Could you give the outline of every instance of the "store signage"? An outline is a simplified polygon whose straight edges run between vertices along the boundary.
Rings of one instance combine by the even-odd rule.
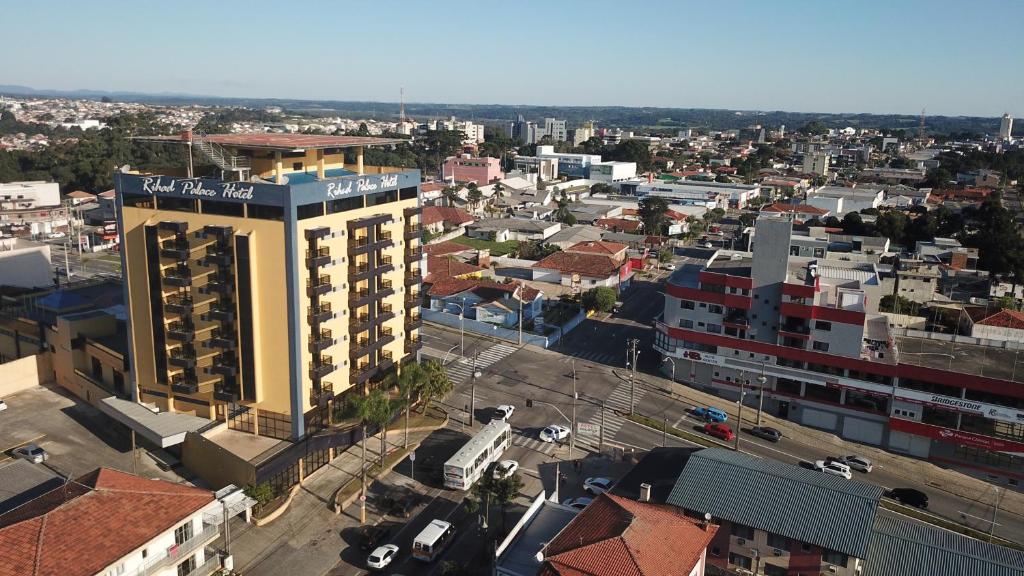
[[[955,443],[964,446],[980,448],[991,451],[1014,453],[1024,453],[1024,443],[1015,442],[952,429],[945,428],[902,419],[892,418],[889,423],[891,430],[914,434],[942,441]]]
[[[923,392],[901,388],[897,388],[895,397],[907,401],[950,409],[955,411],[976,414],[995,420],[1018,423],[1024,423],[1024,411],[1015,410],[1011,408],[988,404],[976,401]]]
[[[724,365],[721,357],[715,355],[694,350],[682,349],[681,352],[681,358],[698,362],[720,366]]]
[[[326,189],[328,198],[340,198],[355,193],[370,193],[397,187],[398,185],[398,174],[386,174],[373,177],[365,177],[354,180],[346,180],[334,182],[327,182]]]
[[[183,179],[158,176],[156,177],[141,177],[141,191],[151,194],[174,194],[185,196],[240,200],[246,201],[254,198],[255,185],[239,182],[205,182],[200,179]]]

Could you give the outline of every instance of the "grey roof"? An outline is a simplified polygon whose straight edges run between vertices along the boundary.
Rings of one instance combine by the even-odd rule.
[[[154,412],[142,404],[115,397],[110,397],[101,400],[97,407],[110,417],[133,429],[148,440],[163,448],[184,442],[187,432],[195,432],[216,422],[189,414],[174,412]]]
[[[862,576],[929,576],[939,574],[952,574],[978,576],[1024,576],[1024,552],[990,544],[908,518],[886,510],[880,510],[876,518],[864,570]]]
[[[502,545],[504,549],[499,548],[499,557],[497,561],[497,573],[502,576],[531,576],[537,574],[541,564],[537,559],[538,553],[578,514],[578,510],[544,500],[536,511],[513,537],[511,542],[506,541]]]
[[[883,491],[880,487],[848,480],[776,461],[717,448],[708,448],[694,454],[682,471],[668,499],[668,503],[699,514],[710,513],[713,517],[741,524],[860,558],[866,557],[877,505]]]
[[[546,230],[554,226],[559,226],[559,223],[546,221],[521,219],[519,218],[503,218],[499,219],[481,219],[466,226],[470,229],[489,230],[512,230],[530,232],[538,232]]]
[[[606,230],[594,226],[584,225],[575,225],[568,227],[564,227],[546,240],[547,243],[562,243],[560,242],[576,243],[586,241],[597,241],[602,239],[602,235]]]
[[[64,479],[48,467],[32,463],[22,459],[16,459],[0,466],[0,514],[10,511],[55,488],[64,484]]]

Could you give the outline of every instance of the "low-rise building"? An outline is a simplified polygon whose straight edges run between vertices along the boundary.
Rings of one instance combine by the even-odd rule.
[[[54,182],[38,181],[22,181],[18,182],[0,183],[0,211],[15,211],[48,207],[61,206],[61,201],[58,184]]]
[[[454,207],[430,206],[423,206],[421,220],[424,230],[435,234],[462,228],[474,222],[474,217],[465,211]]]
[[[54,285],[54,271],[51,264],[50,245],[43,243],[39,243],[21,239],[4,237],[0,239],[0,286],[7,286],[21,288],[40,288]]]
[[[588,179],[604,182],[620,182],[636,178],[637,172],[637,166],[635,162],[608,161],[590,164]]]
[[[958,184],[974,187],[985,187],[994,188],[1000,186],[1001,173],[997,171],[986,169],[979,169],[962,173],[957,173],[956,180]]]
[[[839,218],[850,212],[860,212],[865,209],[878,208],[886,198],[885,189],[835,186],[824,186],[808,191],[805,204],[820,208]]]
[[[623,262],[617,260],[610,255],[578,252],[559,251],[547,256],[533,266],[533,280],[549,282],[584,290],[596,287],[614,287],[620,290],[628,286],[632,270],[632,261],[627,259]]]
[[[451,157],[446,159],[442,168],[442,179],[462,183],[472,182],[481,185],[505,178],[501,169],[500,159],[491,157],[475,157],[468,154]]]
[[[624,192],[631,190],[636,195],[642,197],[648,195],[662,197],[671,203],[690,204],[698,204],[712,208],[744,209],[750,201],[761,196],[762,189],[760,185],[750,185],[689,180],[678,180],[673,182],[646,182],[630,185],[626,183],[621,184]]]
[[[1003,342],[1024,343],[1024,312],[1008,309],[994,311],[985,307],[965,307],[963,317],[968,333],[971,337],[997,342]]]
[[[561,224],[557,222],[553,222],[538,220],[530,220],[519,218],[503,218],[499,219],[482,219],[466,226],[466,236],[502,242],[510,240],[523,241],[544,241],[560,230]]]
[[[825,219],[830,213],[828,210],[818,207],[805,204],[792,204],[776,203],[765,206],[761,209],[760,214],[771,216],[796,222],[805,222],[814,219]]]
[[[435,282],[427,292],[430,300],[430,310],[443,311],[470,319],[506,327],[513,327],[520,322],[520,311],[523,322],[528,322],[541,313],[543,301],[543,292],[518,282],[499,283],[491,280],[473,277],[448,277]]]

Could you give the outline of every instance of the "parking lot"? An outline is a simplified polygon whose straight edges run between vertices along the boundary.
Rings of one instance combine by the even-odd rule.
[[[50,459],[44,463],[60,475],[77,476],[103,466],[129,472],[133,470],[129,434],[95,408],[56,388],[35,387],[4,398],[9,409],[0,412],[0,462],[9,458],[11,450],[29,443],[37,443],[48,453]],[[137,461],[137,475],[150,478],[161,478],[179,482],[183,479],[175,473],[160,469],[144,450],[139,449]]]

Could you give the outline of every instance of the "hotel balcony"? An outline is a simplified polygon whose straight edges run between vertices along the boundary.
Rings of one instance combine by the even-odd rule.
[[[418,246],[406,250],[405,255],[405,262],[408,263],[414,262],[419,260],[422,258],[423,252],[422,246]]]
[[[418,268],[413,268],[406,272],[405,277],[405,283],[406,287],[422,283],[422,277]]]
[[[388,280],[381,280],[379,283],[378,288],[375,294],[375,298],[382,298],[393,295],[395,292],[392,281]]]
[[[377,310],[377,322],[383,322],[395,318],[395,313],[391,305],[385,304],[381,304]]]
[[[353,314],[350,319],[349,325],[350,333],[358,333],[366,330],[371,326],[370,316],[364,312],[363,314]]]
[[[237,358],[232,354],[222,353],[214,359],[213,364],[208,369],[209,373],[227,376],[234,376],[238,373]]]
[[[323,295],[331,291],[330,276],[328,275],[320,275],[319,277],[307,279],[307,296],[312,297],[315,295]]]
[[[213,265],[222,267],[231,265],[233,261],[233,255],[229,248],[219,249],[212,248],[207,250],[205,258],[207,265]]]
[[[382,256],[378,258],[378,263],[374,271],[375,275],[380,275],[394,270],[394,266],[392,257],[388,256]]]
[[[392,239],[392,234],[389,232],[381,232],[377,237],[371,249],[380,250],[392,247],[395,245]]]
[[[336,366],[332,362],[332,357],[328,355],[320,355],[320,362],[314,361],[310,363],[309,376],[310,380],[319,380],[336,370]]]
[[[238,389],[237,384],[229,385],[225,384],[215,385],[213,396],[215,400],[226,402],[233,402],[237,403],[241,398],[240,390]]]
[[[367,354],[372,349],[375,344],[368,338],[362,338],[352,341],[350,353],[350,357],[353,361]]]
[[[326,349],[335,344],[335,340],[333,339],[331,330],[327,329],[323,329],[317,334],[311,334],[308,339],[308,348],[310,353],[316,353],[321,352]]]
[[[171,377],[170,383],[171,388],[175,393],[186,394],[193,394],[199,391],[199,382],[193,377],[181,375]]]
[[[403,209],[403,215],[407,217],[417,215],[422,213],[422,209],[419,205],[415,207],[411,207]]]
[[[196,364],[196,357],[194,348],[190,347],[179,347],[171,350],[168,356],[168,363],[173,366],[184,368],[194,368]]]
[[[350,256],[362,253],[368,251],[370,243],[368,237],[350,237],[348,244],[348,253]]]
[[[209,348],[219,348],[223,350],[234,350],[237,344],[234,333],[220,330],[214,330],[212,333],[210,338],[204,342],[205,346]]]
[[[329,303],[322,303],[317,306],[307,308],[307,324],[316,324],[328,321],[333,318],[333,314],[331,306]]]
[[[158,229],[162,231],[169,231],[180,234],[187,232],[189,223],[181,221],[162,221],[158,223]]]
[[[173,239],[162,242],[160,250],[160,256],[180,261],[187,261],[190,254],[190,248],[187,240]]]
[[[186,265],[180,265],[164,271],[162,279],[165,286],[176,287],[188,287],[191,283],[191,273],[190,268]]]
[[[322,239],[328,237],[331,233],[329,227],[317,227],[319,228],[310,229],[306,230],[304,235],[306,240],[317,240]]]
[[[233,228],[230,226],[206,225],[200,234],[203,238],[212,237],[221,240],[225,240],[233,234]]]
[[[234,288],[233,281],[229,278],[212,278],[206,282],[208,283],[199,288],[201,292],[207,294],[213,294],[228,295],[234,293]]]
[[[423,230],[422,226],[418,224],[404,226],[404,239],[407,240],[416,239],[421,237]]]
[[[310,391],[310,404],[314,406],[326,406],[328,402],[334,397],[333,384],[329,382],[321,382],[319,391],[315,389]]]
[[[194,302],[192,298],[188,296],[175,295],[168,298],[164,303],[164,309],[169,312],[182,315],[191,314],[194,304]]]
[[[213,305],[209,308],[208,312],[203,315],[204,319],[230,322],[234,320],[235,316],[235,311],[234,306],[229,303],[218,303]]]
[[[168,339],[183,342],[191,342],[195,337],[194,326],[189,322],[175,321],[168,325],[166,334]]]
[[[359,263],[357,264],[353,264],[349,266],[349,280],[354,283],[368,278],[373,275],[371,269],[368,263]]]
[[[352,309],[365,305],[370,302],[373,298],[368,289],[363,288],[361,289],[354,289],[349,294],[349,307]]]
[[[404,343],[404,350],[406,354],[413,354],[417,352],[422,346],[422,338],[418,335],[414,335],[407,338]]]
[[[419,306],[423,303],[422,295],[420,291],[416,290],[407,292],[405,296],[404,301],[406,307],[412,307]]]
[[[412,330],[421,326],[422,326],[422,318],[421,314],[417,312],[413,314],[407,314],[405,317],[405,321],[404,323],[406,330]]]
[[[315,268],[325,266],[331,262],[330,251],[327,246],[314,249],[306,249],[306,268]]]

